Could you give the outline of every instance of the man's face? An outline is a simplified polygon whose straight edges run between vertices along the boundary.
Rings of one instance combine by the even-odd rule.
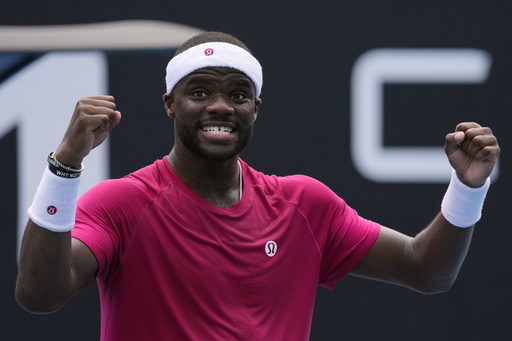
[[[169,115],[175,119],[175,131],[176,135],[175,148],[185,147],[183,151],[210,159],[225,160],[235,157],[247,146],[252,136],[259,103],[260,99],[255,98],[254,85],[246,75],[236,70],[228,68],[204,68],[190,74],[179,82],[172,95],[165,95],[166,105]]]

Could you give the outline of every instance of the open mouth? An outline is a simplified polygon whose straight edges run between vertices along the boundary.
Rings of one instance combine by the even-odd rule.
[[[222,136],[223,135],[228,135],[232,133],[233,132],[233,128],[224,126],[206,126],[202,128],[202,130],[211,134],[216,135]]]

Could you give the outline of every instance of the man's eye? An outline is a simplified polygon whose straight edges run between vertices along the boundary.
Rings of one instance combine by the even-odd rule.
[[[192,96],[195,97],[202,97],[206,96],[206,93],[204,91],[198,90],[193,92],[192,91]]]
[[[247,98],[244,93],[236,93],[232,95],[232,98],[236,100],[239,100]]]

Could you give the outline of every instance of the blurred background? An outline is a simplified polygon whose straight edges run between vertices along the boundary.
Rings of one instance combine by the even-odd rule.
[[[4,272],[0,281],[0,333],[2,340],[98,340],[100,320],[98,291],[94,284],[59,311],[50,315],[33,315],[22,310],[14,300],[20,227],[26,222],[27,201],[40,180],[48,152],[56,149],[79,96],[102,93],[113,94],[124,122],[111,134],[109,142],[85,163],[91,174],[86,185],[111,177],[120,177],[165,156],[172,148],[173,126],[163,107],[165,66],[182,38],[201,30],[227,31],[247,44],[264,68],[264,83],[261,104],[253,142],[240,156],[254,168],[271,175],[306,174],[327,184],[362,216],[414,236],[438,213],[449,175],[447,161],[439,157],[445,136],[461,121],[475,121],[492,128],[501,143],[502,155],[470,252],[451,292],[427,296],[399,287],[346,276],[332,292],[319,286],[310,340],[510,340],[512,336],[512,272],[510,206],[511,135],[507,131],[511,118],[512,2],[433,0],[428,2],[390,1],[180,1],[147,0],[140,2],[90,0],[86,2],[3,0],[0,6],[0,212],[2,218],[0,260]],[[122,33],[101,26],[107,46],[90,37],[100,23],[127,23],[144,34]],[[171,24],[160,30],[143,30],[152,22]],[[390,158],[386,151],[398,151],[396,158]],[[41,39],[51,35],[51,43]]]

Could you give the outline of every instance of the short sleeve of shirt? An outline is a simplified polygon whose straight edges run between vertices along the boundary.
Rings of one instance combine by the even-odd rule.
[[[380,225],[359,216],[356,211],[345,205],[343,212],[336,216],[333,224],[330,228],[324,245],[322,270],[320,276],[320,284],[331,290],[334,288],[336,282],[350,272],[357,263],[361,260],[371,247],[377,238],[380,229]]]
[[[145,191],[139,183],[124,178],[115,180],[108,180],[97,185],[82,196],[77,203],[76,220],[75,227],[72,231],[72,237],[80,240],[88,246],[97,258],[99,264],[98,277],[103,277],[107,275],[111,266],[116,260],[123,243],[122,238],[130,235],[130,231],[141,211],[145,206],[145,199],[148,195],[139,195]]]
[[[352,269],[368,251],[376,240],[381,225],[361,217],[342,199],[326,186],[314,179],[303,176],[294,176],[285,190],[290,200],[296,201],[300,209],[308,220],[308,224],[314,237],[322,257],[319,273],[319,284],[331,290],[335,287],[336,282],[349,273]],[[292,183],[296,181],[300,183],[300,187]],[[292,188],[303,188],[298,191]]]

